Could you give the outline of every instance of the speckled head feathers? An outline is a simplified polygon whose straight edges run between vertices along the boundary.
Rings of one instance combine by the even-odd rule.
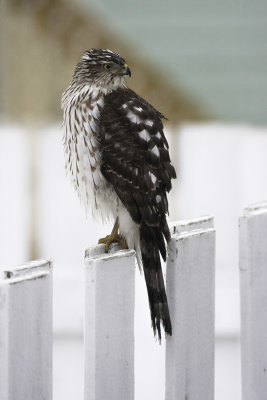
[[[123,66],[126,62],[119,54],[111,50],[107,49],[90,49],[92,50],[85,51],[82,56],[82,59],[87,61],[91,64],[102,64],[112,62],[117,64],[121,66]]]
[[[104,87],[114,86],[117,87],[121,87],[125,85],[125,81],[124,76],[127,75],[131,76],[131,71],[123,58],[117,53],[108,49],[93,49],[86,51],[82,54],[81,58],[76,67],[73,78],[73,84],[79,85],[84,84],[93,84]]]

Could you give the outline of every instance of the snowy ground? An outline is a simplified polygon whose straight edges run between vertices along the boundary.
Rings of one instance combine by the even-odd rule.
[[[29,218],[31,206],[29,192],[33,187],[36,195],[36,207],[35,233],[39,258],[52,258],[54,262],[54,400],[83,399],[83,344],[82,340],[83,318],[83,259],[84,249],[95,242],[97,238],[106,233],[108,228],[92,221],[90,217],[86,220],[76,195],[65,178],[61,134],[58,126],[45,129],[36,136],[34,152],[32,157],[29,134],[16,127],[0,126],[0,179],[2,185],[0,215],[1,266],[11,265],[29,260],[29,232],[32,225]],[[239,311],[238,252],[238,217],[245,205],[267,199],[267,130],[243,126],[224,126],[217,124],[203,125],[186,125],[170,135],[172,157],[177,169],[178,175],[171,198],[171,219],[195,217],[206,214],[214,215],[217,234],[216,312],[216,400],[240,400]],[[136,273],[136,311],[135,315],[136,357],[136,400],[149,399],[160,400],[164,399],[164,347],[154,342],[150,325],[144,280]],[[34,187],[28,176],[32,162],[36,168],[36,177]]]

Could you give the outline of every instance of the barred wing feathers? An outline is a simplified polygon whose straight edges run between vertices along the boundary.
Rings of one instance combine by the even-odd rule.
[[[105,178],[114,188],[118,196],[135,222],[140,226],[140,245],[143,265],[149,300],[152,323],[154,333],[158,332],[159,339],[161,338],[160,321],[168,334],[172,333],[171,323],[169,313],[162,272],[159,253],[166,259],[166,247],[164,239],[169,242],[170,234],[166,219],[168,211],[168,203],[166,194],[171,188],[171,179],[176,177],[175,171],[170,161],[167,141],[164,135],[162,121],[163,115],[156,110],[152,106],[129,89],[120,88],[105,96],[103,106],[100,110],[99,125],[99,136],[102,160],[101,171]]]

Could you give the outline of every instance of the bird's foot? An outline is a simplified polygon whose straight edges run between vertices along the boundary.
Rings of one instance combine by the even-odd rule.
[[[108,235],[105,237],[98,240],[98,244],[105,244],[105,252],[108,252],[110,244],[113,243],[118,243],[121,247],[123,249],[128,249],[128,246],[126,241],[123,237],[116,233],[117,234],[112,234]]]

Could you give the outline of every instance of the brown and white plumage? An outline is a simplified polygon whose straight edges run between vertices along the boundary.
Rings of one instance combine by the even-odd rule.
[[[62,106],[64,113],[64,142],[66,161],[66,168],[85,208],[91,207],[94,215],[100,214],[103,219],[118,218],[120,234],[126,239],[128,247],[136,249],[138,262],[143,266],[148,293],[153,330],[161,338],[160,322],[162,322],[165,332],[172,335],[172,331],[159,254],[166,260],[166,243],[171,239],[166,219],[168,211],[167,193],[171,188],[171,179],[175,177],[175,171],[170,161],[167,141],[164,135],[162,121],[163,115],[125,85],[125,75],[129,75],[130,71],[123,58],[110,50],[94,49],[84,53],[76,68],[71,86],[62,95]]]

